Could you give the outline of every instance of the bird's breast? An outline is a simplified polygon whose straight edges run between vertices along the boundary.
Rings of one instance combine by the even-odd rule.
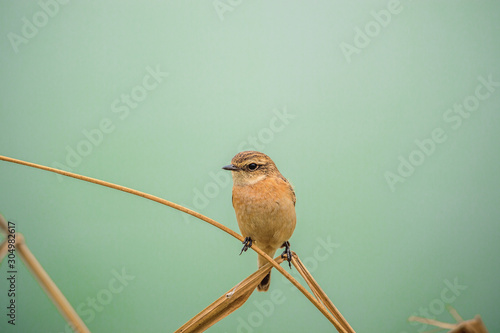
[[[233,186],[233,204],[240,229],[243,235],[251,237],[258,242],[282,242],[289,239],[294,230],[296,217],[294,203],[292,197],[291,189],[288,183],[278,181],[274,179],[265,179],[257,183],[251,185],[239,186]]]

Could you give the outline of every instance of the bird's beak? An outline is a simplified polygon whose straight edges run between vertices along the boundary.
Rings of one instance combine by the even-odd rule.
[[[222,169],[226,170],[235,171],[239,171],[240,169],[232,164],[228,164],[230,165],[223,166]]]

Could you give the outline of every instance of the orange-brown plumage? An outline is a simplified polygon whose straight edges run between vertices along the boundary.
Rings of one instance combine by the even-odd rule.
[[[296,224],[295,205],[296,198],[292,186],[281,174],[272,160],[265,154],[254,151],[246,151],[238,154],[232,159],[232,163],[224,168],[232,171],[233,179],[233,205],[240,230],[244,237],[248,238],[271,257],[273,257],[278,248],[286,245],[293,233]],[[271,275],[267,275],[258,287],[258,291],[268,291]],[[258,267],[264,265],[267,261],[259,255],[258,260]]]

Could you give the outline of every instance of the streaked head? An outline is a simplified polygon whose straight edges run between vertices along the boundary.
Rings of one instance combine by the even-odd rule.
[[[232,171],[233,180],[236,185],[251,185],[271,175],[280,175],[280,174],[275,164],[270,157],[260,152],[254,151],[243,151],[234,156],[229,165],[223,167],[223,169]]]

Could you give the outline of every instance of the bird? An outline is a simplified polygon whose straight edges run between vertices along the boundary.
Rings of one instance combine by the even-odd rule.
[[[289,265],[292,258],[289,240],[293,234],[296,224],[296,213],[295,209],[296,197],[294,190],[291,184],[279,171],[272,159],[265,154],[257,151],[242,151],[233,157],[230,164],[222,168],[231,171],[233,180],[232,197],[232,202],[238,225],[243,237],[245,237],[240,255],[255,243],[262,250],[272,258],[279,247],[285,248],[282,257],[286,254]],[[265,292],[270,288],[270,271],[257,286],[257,290]],[[267,263],[267,259],[259,255],[257,264],[259,268]]]

